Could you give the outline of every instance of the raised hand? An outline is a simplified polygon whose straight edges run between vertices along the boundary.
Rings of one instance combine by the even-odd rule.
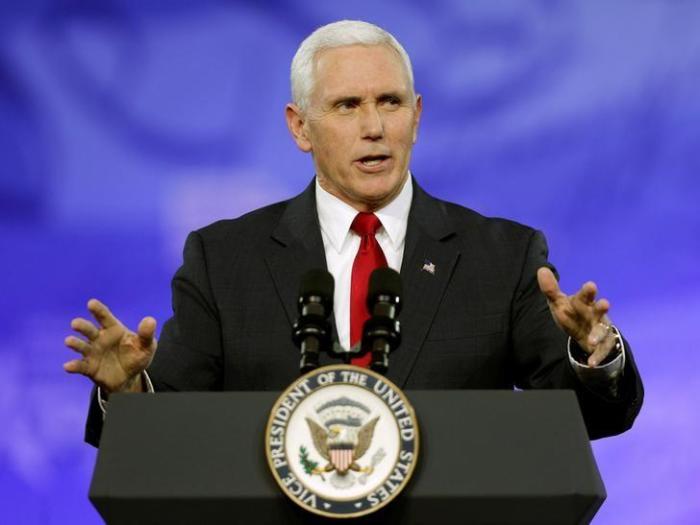
[[[99,327],[92,322],[82,318],[76,318],[71,321],[71,328],[87,339],[83,339],[72,335],[65,338],[65,345],[82,355],[82,359],[77,359],[66,362],[63,366],[68,373],[76,373],[88,377],[106,392],[135,391],[142,391],[141,373],[150,365],[157,347],[157,342],[155,338],[156,322],[153,317],[145,317],[139,324],[136,332],[131,331],[120,322],[105,305],[95,299],[91,299],[86,306],[98,323]]]
[[[610,308],[609,302],[605,299],[596,300],[597,288],[596,284],[590,281],[585,283],[576,294],[568,296],[562,292],[554,275],[548,267],[540,267],[537,273],[539,287],[547,299],[548,305],[556,324],[576,342],[588,355],[587,365],[596,366],[606,358],[615,345],[616,339],[611,328],[611,322],[607,314]]]

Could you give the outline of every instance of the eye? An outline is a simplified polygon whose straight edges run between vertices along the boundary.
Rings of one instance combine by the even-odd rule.
[[[401,99],[396,96],[391,95],[387,96],[381,98],[379,102],[380,102],[381,106],[390,109],[394,109],[398,108],[401,104]]]
[[[339,101],[335,104],[335,108],[342,113],[349,113],[358,106],[358,101],[351,99],[347,99]]]

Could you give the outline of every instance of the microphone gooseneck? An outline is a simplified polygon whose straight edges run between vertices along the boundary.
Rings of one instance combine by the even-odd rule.
[[[393,269],[387,267],[377,269],[371,274],[367,299],[367,305],[371,316],[364,324],[362,346],[364,351],[372,352],[371,365],[372,370],[384,374],[388,371],[388,359],[389,353],[397,348],[401,341],[400,324],[397,318],[401,308],[401,299],[402,291],[400,275]]]
[[[333,305],[334,285],[334,280],[331,274],[324,270],[318,269],[313,269],[304,274],[301,281],[298,303],[299,317],[293,326],[292,339],[300,351],[300,370],[303,375],[319,366],[319,352],[329,350],[331,345],[331,326],[329,320]]]

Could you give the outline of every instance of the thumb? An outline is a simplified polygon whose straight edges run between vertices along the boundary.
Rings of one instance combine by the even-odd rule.
[[[157,323],[153,317],[147,316],[142,319],[138,326],[137,331],[138,336],[142,345],[146,348],[148,348],[152,345],[155,334]]]
[[[547,267],[540,267],[537,272],[537,276],[539,287],[542,292],[550,302],[555,302],[564,295],[559,288],[558,282],[553,272]]]

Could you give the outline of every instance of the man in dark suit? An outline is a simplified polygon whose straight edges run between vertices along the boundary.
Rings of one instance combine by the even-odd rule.
[[[547,246],[541,233],[507,220],[485,218],[470,210],[429,197],[412,179],[408,167],[422,109],[421,97],[414,92],[410,60],[398,42],[382,29],[363,22],[340,22],[320,28],[302,43],[292,63],[292,100],[286,109],[288,127],[301,151],[312,153],[317,178],[299,197],[252,212],[236,220],[218,222],[188,236],[183,264],[173,279],[173,317],[165,324],[156,354],[155,319],[145,317],[134,333],[126,328],[96,299],[87,303],[99,326],[78,317],[70,325],[86,338],[68,337],[65,343],[83,357],[64,364],[66,371],[86,375],[99,387],[91,406],[86,439],[96,445],[109,392],[159,390],[280,390],[298,376],[298,354],[290,340],[291,324],[296,316],[297,288],[302,274],[310,268],[328,268],[336,279],[335,336],[346,347],[356,339],[356,279],[354,267],[366,242],[374,244],[382,263],[401,271],[404,288],[403,343],[391,357],[388,377],[403,388],[574,388],[591,438],[619,433],[630,427],[641,405],[643,389],[629,349],[608,317],[609,302],[596,299],[596,286],[588,282],[572,297],[561,292],[547,257]],[[358,235],[357,218],[375,221],[371,234]],[[334,359],[324,354],[321,364],[330,364]]]

